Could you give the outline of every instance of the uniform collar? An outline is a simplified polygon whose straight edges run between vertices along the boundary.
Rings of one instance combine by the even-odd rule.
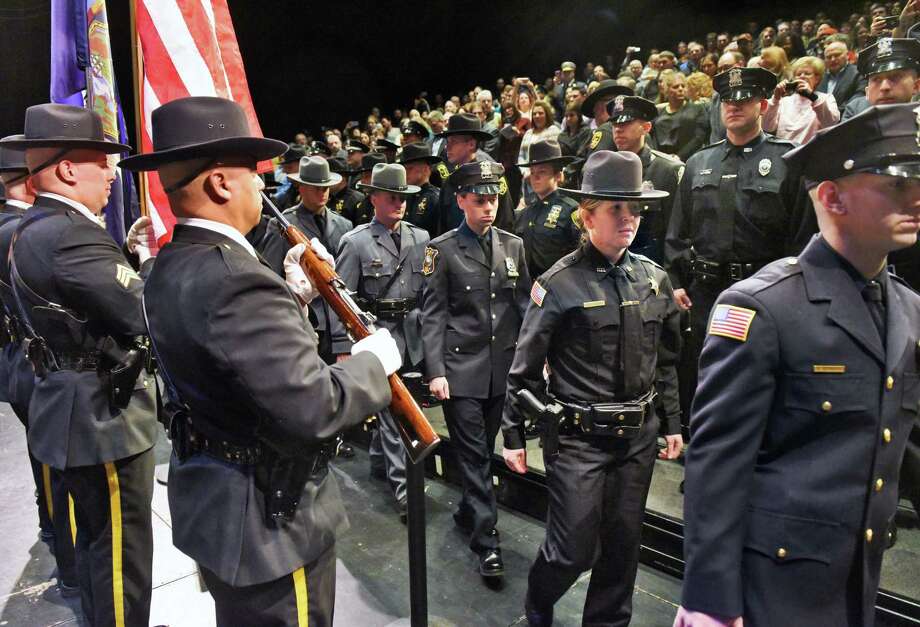
[[[195,227],[218,233],[229,238],[241,246],[251,255],[255,258],[258,258],[255,250],[252,246],[238,230],[231,226],[226,224],[210,220],[199,218],[177,218],[177,224],[191,227]]]
[[[651,150],[649,146],[647,140],[643,146],[641,150],[637,153],[639,157],[643,167],[643,169],[647,168],[651,161],[652,155]]]
[[[886,294],[888,290],[888,273],[886,267],[877,275],[871,279],[867,279],[844,257],[832,247],[824,238],[819,236],[815,245],[824,249],[823,253],[831,258],[835,258],[839,265],[845,270],[847,274],[856,284],[858,289],[862,290],[867,285],[870,280],[875,280],[881,285],[883,294]]]
[[[101,219],[90,211],[84,204],[64,196],[55,193],[47,192],[40,192],[37,197],[45,197],[53,199],[66,205],[74,209],[95,224],[102,228],[103,224]]]
[[[741,146],[736,146],[726,139],[724,146],[725,147],[723,157],[723,161],[733,150],[737,150],[739,154],[743,155],[752,151],[765,141],[766,135],[761,131],[759,135],[749,142]]]
[[[6,199],[5,203],[5,207],[9,207],[14,209],[21,213],[22,212],[28,209],[31,205],[15,199]]]
[[[491,234],[495,227],[490,228],[483,236],[479,235],[471,229],[465,220],[456,228],[459,233],[478,240],[481,239],[488,241],[491,239]]]
[[[584,256],[595,271],[599,273],[604,273],[608,275],[615,267],[619,267],[623,269],[625,274],[631,282],[635,282],[637,279],[635,267],[636,260],[627,248],[616,264],[612,264],[609,259],[596,249],[590,241],[583,245]]]

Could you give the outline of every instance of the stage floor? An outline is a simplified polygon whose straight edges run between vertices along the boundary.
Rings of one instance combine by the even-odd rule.
[[[369,478],[367,454],[358,448],[354,460],[335,460],[332,469],[342,490],[352,527],[338,539],[337,550],[337,584],[336,625],[370,627],[408,624],[409,602],[406,530],[399,520],[386,484]],[[527,572],[543,536],[542,522],[501,509],[497,526],[501,534],[506,573],[501,589],[487,589],[476,571],[477,559],[467,547],[467,539],[453,526],[452,516],[460,490],[439,480],[426,481],[428,520],[428,580],[429,624],[435,626],[524,625],[523,604]],[[33,488],[25,450],[25,432],[6,404],[0,404],[0,538],[0,625],[37,627],[85,624],[78,619],[79,600],[64,600],[55,588],[53,557],[39,540]],[[151,624],[175,627],[200,627],[214,624],[213,602],[207,592],[202,592],[194,563],[172,546],[165,486],[155,485],[153,505],[154,552]],[[641,566],[634,594],[634,627],[670,626],[679,596],[679,580]],[[588,581],[586,573],[556,606],[556,626],[569,627],[580,625],[581,610]],[[169,456],[165,440],[157,444],[157,463],[162,470]]]

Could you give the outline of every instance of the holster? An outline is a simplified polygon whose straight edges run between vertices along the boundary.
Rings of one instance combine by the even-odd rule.
[[[137,345],[127,349],[122,348],[112,336],[106,336],[99,342],[99,352],[102,359],[99,372],[100,376],[107,385],[109,392],[109,403],[113,408],[124,409],[128,406],[134,391],[134,387],[141,372],[148,363],[148,351],[145,347]]]
[[[46,343],[44,339],[40,337],[27,338],[23,342],[23,351],[27,358],[31,363],[36,376],[40,378],[46,378],[50,367],[49,358],[50,354]]]
[[[554,402],[547,405],[541,402],[533,393],[526,389],[522,389],[517,394],[517,399],[524,413],[543,425],[543,447],[544,457],[548,459],[554,458],[558,453],[560,422],[563,418],[563,407],[558,403]]]
[[[327,470],[328,450],[324,447],[314,454],[304,457],[273,457],[256,466],[256,481],[262,485],[265,501],[266,526],[272,527],[293,520],[305,486],[311,478],[321,478]]]

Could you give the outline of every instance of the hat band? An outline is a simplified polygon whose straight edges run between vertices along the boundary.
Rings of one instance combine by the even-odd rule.
[[[65,147],[57,152],[48,159],[35,168],[31,170],[30,174],[34,174],[43,170],[59,160],[71,150],[71,148],[67,148]]]
[[[632,191],[600,189],[590,190],[582,189],[581,192],[586,194],[605,195],[632,196],[638,197],[642,196],[643,190]]]

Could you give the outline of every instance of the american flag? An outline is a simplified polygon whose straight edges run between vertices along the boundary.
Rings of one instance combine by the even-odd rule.
[[[141,153],[152,152],[151,115],[154,109],[167,102],[187,96],[217,96],[235,100],[246,112],[252,134],[261,136],[262,132],[251,99],[243,63],[226,0],[132,0],[135,4],[136,36],[143,67],[140,94],[142,121]],[[156,171],[147,175],[146,202],[158,242],[161,246],[170,239],[175,221]],[[267,162],[260,165],[259,171],[267,171],[272,166]]]
[[[747,338],[751,324],[757,312],[753,310],[732,305],[721,304],[716,306],[711,316],[708,334],[721,336],[738,340],[744,342]]]

